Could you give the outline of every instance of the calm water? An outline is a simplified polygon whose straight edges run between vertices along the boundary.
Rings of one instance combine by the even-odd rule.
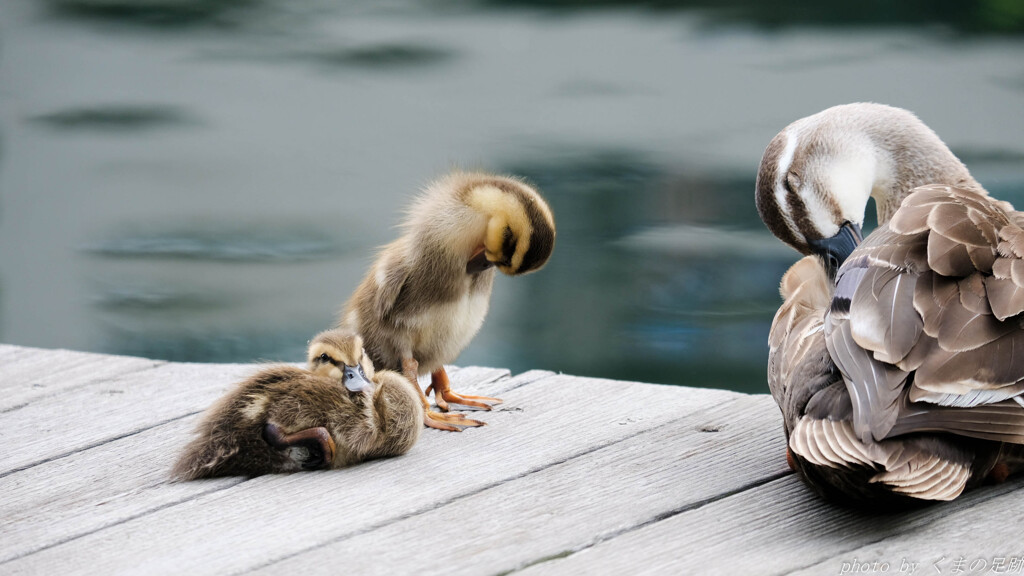
[[[523,278],[498,277],[486,326],[457,362],[765,392],[766,333],[778,301],[777,280],[797,255],[766,234],[753,206],[754,173],[765,144],[788,122],[831,105],[866,99],[911,108],[942,135],[994,194],[1024,206],[1024,17],[1012,2],[958,3],[934,14],[911,1],[903,12],[859,2],[854,14],[832,14],[809,2],[783,2],[769,10],[754,2],[656,2],[588,8],[584,3],[482,2],[391,2],[263,1],[4,0],[0,5],[0,342],[198,361],[300,360],[308,337],[329,325],[372,258],[373,248],[390,240],[405,203],[425,182],[454,166],[522,174],[537,184],[553,206],[560,236],[549,267]]]

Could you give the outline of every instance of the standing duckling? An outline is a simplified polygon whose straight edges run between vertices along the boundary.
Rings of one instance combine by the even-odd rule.
[[[350,331],[332,330],[320,334],[311,342],[308,355],[310,371],[288,365],[271,366],[241,383],[208,410],[198,428],[199,436],[187,446],[174,468],[173,475],[182,480],[231,475],[255,476],[263,474],[338,468],[369,459],[399,455],[408,451],[419,438],[423,413],[418,394],[402,375],[389,371],[375,371],[369,359],[363,352],[361,339]]]
[[[431,384],[421,396],[427,427],[453,431],[484,424],[461,415],[431,412],[426,394],[433,390],[438,407],[446,413],[451,403],[488,410],[501,399],[457,394],[452,391],[443,364],[453,362],[481,327],[487,312],[496,268],[511,276],[539,270],[549,259],[555,242],[555,227],[552,212],[537,191],[517,178],[480,173],[454,172],[430,184],[409,210],[402,236],[385,247],[345,307],[342,325],[361,334],[374,365],[400,371],[418,387],[417,375],[431,374]]]

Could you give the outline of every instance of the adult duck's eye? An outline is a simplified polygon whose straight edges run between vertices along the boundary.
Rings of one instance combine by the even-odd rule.
[[[797,174],[793,172],[789,172],[786,177],[785,182],[786,187],[789,192],[795,193],[800,187],[801,183],[801,179]]]

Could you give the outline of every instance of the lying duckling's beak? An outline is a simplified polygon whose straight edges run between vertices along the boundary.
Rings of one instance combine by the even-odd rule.
[[[850,222],[846,222],[833,237],[814,240],[808,242],[813,252],[823,258],[829,277],[834,279],[841,265],[863,240],[860,226]]]
[[[468,262],[466,268],[467,274],[474,274],[485,271],[495,265],[495,264],[486,258],[484,247],[481,246],[473,255]]]
[[[372,389],[373,385],[364,375],[362,369],[358,366],[353,367],[345,366],[343,383],[350,392],[357,393],[367,389]]]

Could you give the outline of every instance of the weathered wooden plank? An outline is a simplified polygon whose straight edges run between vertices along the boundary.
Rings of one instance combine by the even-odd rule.
[[[530,383],[522,386],[505,380],[479,390],[484,394],[501,392],[507,403],[492,412],[477,413],[491,425],[457,434],[426,430],[420,443],[405,457],[363,464],[346,470],[258,478],[117,524],[3,564],[0,570],[10,574],[35,573],[59,570],[63,573],[167,573],[218,574],[243,571],[420,513],[613,443],[683,416],[706,409],[739,395],[719,390],[681,390],[669,387],[552,375],[536,380],[536,374],[525,374]]]
[[[497,381],[506,380],[511,376],[508,369],[472,366],[468,367],[444,366],[450,379],[454,391],[469,394],[483,394],[480,387],[489,387]],[[430,375],[424,375],[419,378],[421,389],[425,389],[430,383]],[[465,411],[472,408],[465,407]]]
[[[1019,482],[972,492],[953,502],[902,514],[872,514],[833,506],[814,496],[794,474],[675,515],[645,527],[622,534],[594,546],[561,558],[550,559],[516,573],[524,576],[606,573],[654,574],[677,573],[712,574],[786,574],[820,562],[833,561],[822,570],[809,570],[813,574],[839,574],[841,566],[834,561],[863,546],[902,534],[911,534],[957,511],[964,510],[991,499],[1016,498],[1023,484]],[[937,532],[935,546],[966,547],[983,543],[989,536],[988,530],[975,530],[972,534]],[[916,557],[917,551],[907,548],[904,555]]]
[[[198,420],[198,414],[176,420],[10,474],[0,479],[0,538],[0,563],[80,536],[159,508],[240,483],[244,479],[234,478],[198,483],[167,483],[170,468]],[[450,374],[454,385],[462,387],[468,392],[477,391],[482,385],[501,386],[499,381],[508,377],[508,370],[476,367],[465,369],[451,367]],[[196,365],[196,370],[210,373],[205,379],[216,380],[222,369],[215,365]]]
[[[435,509],[347,538],[343,538],[257,570],[255,574],[337,574],[340,566],[349,574],[396,574],[414,567],[418,574],[493,574],[516,570],[544,558],[555,557],[591,545],[614,534],[648,524],[665,515],[715,499],[790,472],[784,460],[785,444],[779,432],[779,411],[768,397],[742,396],[709,409],[683,417],[583,455],[503,483]]]
[[[168,505],[239,483],[243,478],[221,479],[200,484],[167,482],[169,473],[180,447],[180,439],[195,426],[198,415],[174,421],[0,478],[0,528],[0,562],[39,550]]]
[[[20,353],[25,353],[34,350],[39,350],[34,348],[29,348],[21,346],[0,343],[0,361],[3,361],[12,358]]]
[[[794,573],[804,575],[854,573],[855,562],[858,574],[867,572],[899,574],[965,574],[1000,573],[1019,574],[1024,572],[1024,540],[1021,536],[1021,520],[1024,516],[1024,482],[1019,482],[1020,488],[983,501],[949,510],[937,510],[938,517],[928,517],[927,522],[912,517],[913,528],[871,543],[841,552]],[[1011,565],[1016,565],[1017,571],[1011,571]]]
[[[0,573],[95,572],[322,572],[326,571],[472,573],[518,570],[526,573],[659,572],[836,574],[868,563],[890,573],[914,567],[918,573],[951,572],[961,558],[966,574],[1024,559],[1017,536],[1024,480],[975,492],[953,503],[897,515],[868,515],[823,504],[790,475],[760,484],[785,472],[777,410],[768,398],[626,383],[580,379],[537,371],[509,379],[505,370],[450,367],[455,390],[504,397],[508,402],[493,412],[473,414],[492,425],[458,434],[429,431],[409,456],[330,473],[172,484],[164,481],[200,410],[234,382],[259,367],[208,365],[179,368],[182,385],[175,388],[170,365],[69,388],[0,414],[0,427],[13,450],[38,435],[41,445],[93,446],[58,452],[0,477]],[[195,409],[159,424],[133,429],[140,406],[149,415],[181,412],[191,404]],[[25,432],[34,408],[50,405],[49,425]],[[0,346],[0,360],[35,356],[15,347]],[[98,429],[121,435],[92,437],[91,418]]]
[[[213,365],[172,363],[161,365],[153,369],[120,375],[106,381],[93,383],[34,401],[27,405],[0,415],[0,422],[5,434],[5,450],[0,453],[0,476],[64,455],[143,430],[202,410],[234,383],[256,370],[252,365]]]
[[[488,385],[499,380],[507,379],[511,376],[509,369],[471,366],[469,367],[460,367],[446,366],[446,370],[451,378],[453,386],[460,385],[470,388],[477,388]]]
[[[127,374],[160,366],[166,362],[134,357],[87,353],[63,350],[44,350],[8,346],[0,349],[0,413],[25,405],[32,401],[93,383],[102,382]]]

